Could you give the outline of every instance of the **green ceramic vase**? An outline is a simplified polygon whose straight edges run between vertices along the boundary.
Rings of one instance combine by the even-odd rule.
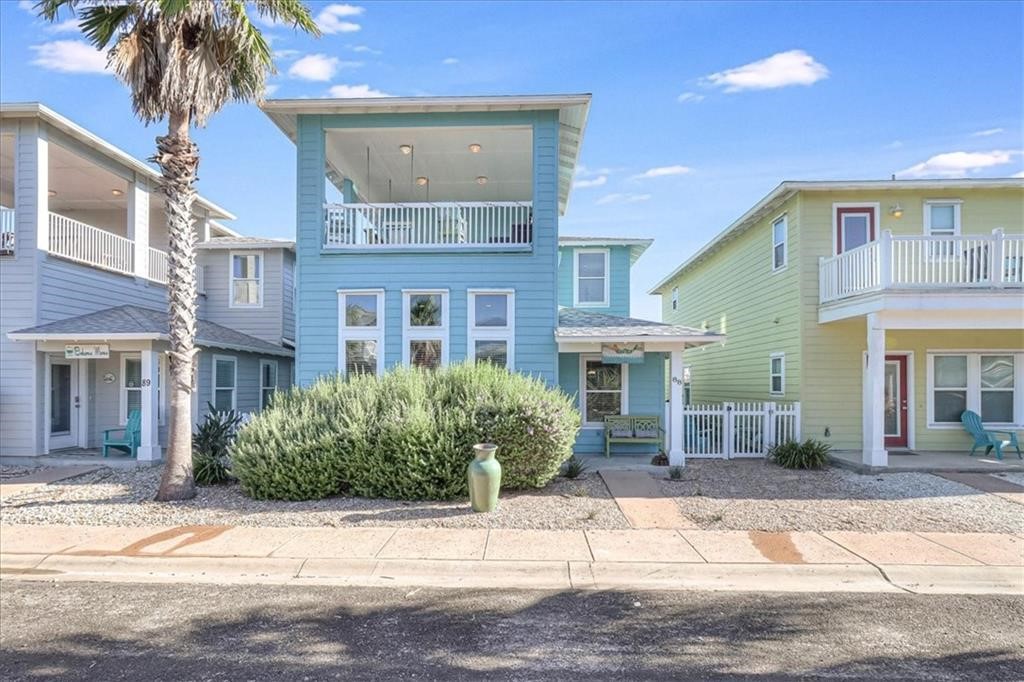
[[[476,512],[489,512],[494,510],[497,505],[501,479],[501,465],[495,458],[497,446],[489,443],[474,444],[475,459],[468,465],[468,483],[471,507]]]

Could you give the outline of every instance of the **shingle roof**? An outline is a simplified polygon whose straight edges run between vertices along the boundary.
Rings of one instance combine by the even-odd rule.
[[[561,337],[577,337],[581,338],[596,337],[652,337],[652,340],[661,337],[697,337],[711,341],[722,340],[724,336],[691,327],[611,315],[574,308],[560,308],[556,336]]]
[[[70,339],[83,336],[117,335],[121,337],[135,335],[141,338],[168,338],[168,321],[166,312],[133,305],[123,305],[24,329],[10,332],[11,338],[47,335],[66,336]],[[201,346],[224,348],[270,354],[292,356],[291,351],[282,347],[209,321],[198,319],[196,343]]]
[[[295,245],[294,241],[281,239],[241,236],[225,236],[223,237],[213,237],[206,241],[196,244],[197,248],[215,249],[220,248],[275,248],[294,249]]]

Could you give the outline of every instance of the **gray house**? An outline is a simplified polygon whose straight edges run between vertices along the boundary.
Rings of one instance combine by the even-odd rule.
[[[122,426],[133,409],[142,415],[140,460],[160,460],[165,440],[167,324],[166,301],[168,236],[157,171],[41,104],[0,104],[0,456],[31,456],[83,451],[98,454],[103,430]],[[294,243],[244,237],[220,223],[235,216],[201,196],[194,205],[199,252],[196,271],[199,284],[198,373],[194,420],[202,419],[210,403],[220,410],[256,411],[267,404],[275,391],[292,385],[294,349]]]

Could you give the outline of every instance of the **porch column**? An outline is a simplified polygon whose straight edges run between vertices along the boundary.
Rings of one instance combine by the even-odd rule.
[[[668,455],[670,466],[685,466],[685,454],[683,448],[683,422],[682,417],[684,377],[683,352],[681,349],[670,351],[670,375],[669,428],[670,446]]]
[[[135,181],[130,183],[128,188],[127,213],[127,237],[133,240],[133,249],[134,271],[136,277],[149,278],[149,249],[150,245],[149,222],[149,191],[145,181],[136,176]]]
[[[16,220],[16,254],[20,248],[33,247],[43,251],[49,251],[49,176],[48,139],[46,131],[41,123],[26,122],[19,123],[16,140],[16,153],[14,163],[14,204]],[[29,220],[34,220],[34,225],[25,225]],[[31,241],[23,239],[31,234]]]
[[[158,402],[159,358],[158,352],[151,349],[144,349],[141,353],[141,416],[140,445],[138,451],[138,461],[156,461],[161,459],[162,455],[159,443]]]
[[[863,464],[870,466],[887,466],[888,455],[884,445],[884,399],[885,347],[885,329],[881,326],[875,313],[867,314],[867,353],[863,384]]]

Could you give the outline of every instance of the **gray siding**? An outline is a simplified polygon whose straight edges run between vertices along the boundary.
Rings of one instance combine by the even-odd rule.
[[[158,310],[165,310],[167,305],[166,287],[137,278],[108,272],[43,254],[41,263],[39,324],[63,319],[129,303]],[[200,297],[200,315],[202,316],[202,297]]]
[[[213,370],[214,356],[234,357],[237,362],[236,393],[236,409],[241,412],[259,412],[260,383],[259,368],[261,360],[272,360],[278,362],[278,388],[283,391],[291,386],[292,368],[292,359],[284,357],[270,356],[208,348],[204,348],[199,357],[199,370],[198,391],[194,398],[198,401],[199,422],[209,413],[208,404],[213,402]]]
[[[295,341],[295,289],[294,285],[295,263],[295,256],[293,252],[285,250],[283,254],[282,287],[283,305],[283,337]]]
[[[230,263],[232,251],[227,249],[202,249],[199,254],[200,262],[205,268],[206,314],[207,318],[220,324],[275,344],[280,344],[284,329],[283,276],[283,249],[272,249],[262,250],[264,257],[263,305],[259,308],[231,308],[229,304],[230,298]]]

